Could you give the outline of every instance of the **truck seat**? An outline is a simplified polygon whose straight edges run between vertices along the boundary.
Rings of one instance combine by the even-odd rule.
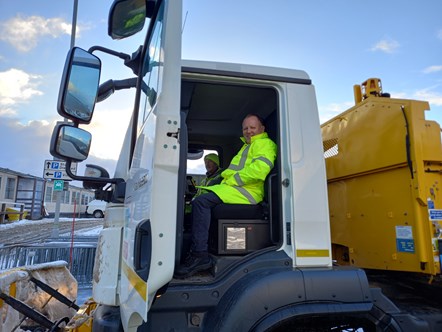
[[[263,202],[256,205],[244,204],[221,204],[212,209],[212,213],[209,237],[209,250],[212,254],[221,255],[240,255],[245,254],[267,247],[271,245],[271,230],[270,226],[272,213],[271,212],[271,206],[269,202],[272,184],[272,180],[276,174],[271,174],[266,178],[265,187],[265,194]]]
[[[216,206],[212,211],[212,220],[227,219],[264,219],[264,208],[262,203],[256,205],[244,204],[221,204]]]

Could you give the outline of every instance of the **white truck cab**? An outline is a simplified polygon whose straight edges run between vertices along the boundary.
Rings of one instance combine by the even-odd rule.
[[[60,91],[58,112],[73,121],[56,126],[51,144],[51,153],[70,162],[86,160],[90,144],[90,134],[77,126],[91,122],[95,100],[101,100],[112,91],[136,86],[137,90],[131,122],[127,131],[114,177],[103,176],[101,168],[90,165],[85,177],[72,175],[74,179],[83,180],[86,187],[95,189],[109,202],[95,260],[93,298],[100,304],[94,315],[94,331],[281,331],[325,327],[329,330],[386,327],[393,328],[416,327],[412,317],[405,315],[378,291],[370,289],[364,271],[354,268],[339,268],[332,265],[326,181],[322,142],[314,86],[305,71],[228,63],[181,60],[181,0],[164,0],[152,1],[116,0],[110,12],[110,34],[115,38],[127,37],[139,30],[146,16],[150,18],[149,28],[141,53],[135,54],[131,65],[138,76],[125,82],[105,82],[98,88],[101,61],[90,53],[96,50],[110,52],[93,46],[89,52],[76,48],[69,53]],[[265,121],[266,131],[278,146],[277,160],[266,181],[265,200],[258,205],[219,205],[212,213],[209,242],[210,252],[215,263],[213,270],[182,280],[172,278],[174,271],[187,251],[190,243],[190,216],[184,212],[190,196],[188,188],[187,159],[194,153],[205,150],[217,150],[222,168],[226,167],[241,145],[241,121],[249,113],[259,114]],[[62,148],[67,143],[75,148],[75,154]],[[103,192],[106,183],[112,184],[112,190]]]

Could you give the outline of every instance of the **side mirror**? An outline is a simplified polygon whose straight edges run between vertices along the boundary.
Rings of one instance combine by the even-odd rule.
[[[101,70],[101,62],[99,58],[80,48],[74,47],[69,52],[67,57],[61,82],[57,107],[58,113],[62,116],[78,123],[86,124],[90,123],[95,105],[97,96]]]
[[[59,159],[66,160],[66,172],[68,176],[74,180],[83,181],[84,187],[88,189],[95,189],[100,191],[106,184],[111,183],[116,185],[115,191],[117,194],[116,199],[124,198],[125,186],[125,181],[120,178],[109,178],[109,173],[102,167],[94,165],[86,165],[86,176],[78,176],[70,171],[72,161],[81,162],[87,158],[91,147],[92,135],[88,132],[75,126],[71,123],[59,122],[55,127],[51,137],[50,150],[51,155]],[[108,193],[110,196],[113,192]]]
[[[143,29],[147,12],[146,2],[150,3],[153,1],[139,0],[114,0],[109,13],[108,26],[108,35],[113,39],[122,39],[133,35]]]
[[[85,160],[88,156],[91,144],[92,137],[90,133],[84,130],[65,123],[58,123],[54,129],[51,140],[50,147],[50,151],[51,155],[57,158],[66,160],[67,159],[79,162]]]
[[[204,150],[202,149],[189,148],[187,154],[187,159],[190,160],[197,160],[202,158],[204,154]]]
[[[103,167],[91,164],[87,164],[86,166],[85,173],[85,177],[90,178],[94,178],[109,179],[109,174],[106,169],[103,168]],[[83,181],[83,187],[86,189],[99,190],[103,188],[105,184],[106,183],[94,181],[85,181],[87,180]]]

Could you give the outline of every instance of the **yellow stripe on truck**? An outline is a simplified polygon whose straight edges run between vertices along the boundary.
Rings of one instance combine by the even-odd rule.
[[[147,283],[138,276],[123,260],[122,266],[124,274],[125,274],[129,281],[129,282],[137,292],[142,298],[145,302],[146,300],[147,288]]]
[[[301,249],[297,249],[299,250],[296,250],[296,256],[299,257],[329,257],[329,250],[325,249],[319,250]]]

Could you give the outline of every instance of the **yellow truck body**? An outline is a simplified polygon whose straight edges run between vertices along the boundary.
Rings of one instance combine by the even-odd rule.
[[[355,88],[356,105],[348,110],[321,125],[326,162],[333,256],[338,264],[354,265],[362,268],[422,273],[429,276],[440,276],[441,270],[439,246],[442,246],[442,163],[441,130],[438,122],[425,120],[425,111],[430,109],[428,102],[403,99],[394,99],[382,93],[379,79],[371,79],[376,91],[365,94]],[[361,85],[363,91],[368,84],[369,80]]]

